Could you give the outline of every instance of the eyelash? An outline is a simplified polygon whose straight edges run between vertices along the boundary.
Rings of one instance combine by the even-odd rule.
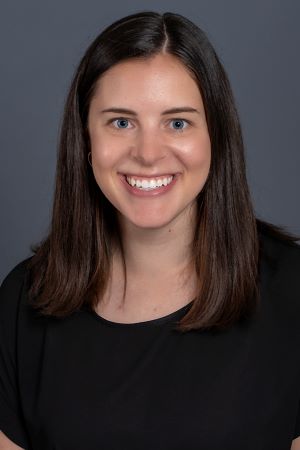
[[[124,120],[129,121],[131,120],[125,117],[118,117],[116,118],[110,119],[108,122],[108,124],[112,124],[114,122],[118,120]],[[169,122],[176,121],[181,121],[186,122],[186,124],[190,125],[191,123],[189,120],[180,118],[174,118],[169,120],[171,121]],[[177,132],[181,132],[188,127],[184,127],[186,128],[172,129]],[[115,129],[121,131],[121,130],[125,130],[128,128],[121,128],[115,127]]]

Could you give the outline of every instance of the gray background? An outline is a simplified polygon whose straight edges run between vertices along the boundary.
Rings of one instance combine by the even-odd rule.
[[[2,1],[0,26],[1,66],[1,132],[0,189],[1,195],[0,280],[20,261],[30,255],[29,245],[41,239],[47,231],[50,218],[54,181],[58,135],[64,102],[72,75],[87,46],[105,26],[126,15],[146,9],[162,12],[170,11],[182,14],[204,29],[215,48],[229,76],[240,115],[245,141],[248,179],[256,215],[296,233],[300,233],[299,190],[300,186],[299,171],[300,163],[298,133],[299,129],[300,81],[299,51],[300,35],[300,2],[288,0],[203,0],[178,2],[174,1],[131,1],[130,6],[116,0],[109,5],[96,0],[53,0],[47,3],[36,0]]]

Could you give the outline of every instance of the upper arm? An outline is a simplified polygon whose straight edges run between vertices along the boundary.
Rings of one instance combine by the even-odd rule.
[[[0,450],[25,450],[14,443],[1,431],[0,432]]]
[[[24,272],[19,264],[18,266],[9,273],[3,281],[0,287],[0,431],[0,450],[5,450],[25,448],[29,447],[26,427],[21,406],[18,381],[17,366],[17,321],[24,278]],[[18,443],[21,447],[17,446],[14,442]],[[13,439],[13,443],[10,439]]]
[[[300,450],[300,437],[297,438],[292,441],[292,443],[291,450]]]

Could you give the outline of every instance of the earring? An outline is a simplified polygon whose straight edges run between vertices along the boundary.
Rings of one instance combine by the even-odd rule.
[[[89,152],[88,155],[88,159],[89,163],[91,166],[92,168],[92,162],[91,164],[90,158],[91,152]]]

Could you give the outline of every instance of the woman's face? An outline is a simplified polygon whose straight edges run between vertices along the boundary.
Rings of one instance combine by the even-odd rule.
[[[91,147],[93,172],[97,183],[103,193],[119,212],[118,216],[121,220],[142,228],[159,228],[170,224],[174,221],[187,220],[189,210],[196,207],[196,197],[203,187],[208,176],[211,158],[211,147],[202,98],[196,83],[181,62],[169,54],[160,54],[145,60],[130,59],[117,64],[104,73],[99,79],[90,105],[88,117],[88,128]]]

